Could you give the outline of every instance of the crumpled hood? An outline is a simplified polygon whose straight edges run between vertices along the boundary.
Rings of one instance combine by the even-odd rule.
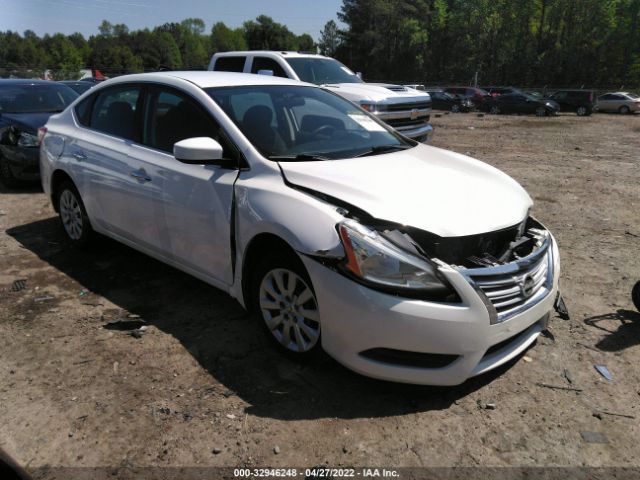
[[[7,113],[3,113],[0,119],[0,123],[9,123],[17,126],[24,130],[34,133],[37,132],[37,129],[45,125],[52,113],[27,113],[21,114]]]
[[[360,83],[342,83],[338,84],[329,84],[322,86],[354,102],[358,103],[362,101],[397,103],[405,103],[409,101],[424,102],[430,100],[430,96],[426,93],[407,88],[402,91],[395,91],[390,88],[402,88],[396,85]]]
[[[532,200],[523,188],[513,179],[490,165],[460,154],[424,145],[419,145],[409,150],[379,155],[342,160],[310,162],[281,162],[280,165],[287,181],[294,185],[308,188],[341,200],[359,208],[376,218],[418,228],[443,237],[463,236],[489,232],[515,225],[523,220],[532,204]]]

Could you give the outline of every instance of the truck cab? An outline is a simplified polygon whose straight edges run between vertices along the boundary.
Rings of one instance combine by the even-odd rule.
[[[355,73],[343,64],[332,58],[315,54],[280,51],[238,51],[213,54],[208,70],[215,71],[240,72],[278,76],[319,85],[349,100],[375,115],[404,135],[417,141],[428,141],[432,134],[434,128],[430,125],[431,99],[428,94],[405,86],[389,84],[366,83]]]

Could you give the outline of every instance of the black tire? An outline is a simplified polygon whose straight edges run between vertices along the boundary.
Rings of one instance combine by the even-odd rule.
[[[543,107],[538,107],[536,110],[536,116],[540,117],[544,117],[548,115],[548,114],[547,110]]]
[[[630,113],[630,110],[628,106],[624,106],[624,105],[620,107],[618,111],[620,112],[618,113],[625,115]]]
[[[10,188],[14,188],[19,186],[20,182],[14,177],[12,173],[8,162],[4,157],[0,155],[0,182],[2,182],[5,187]]]
[[[456,104],[454,104],[453,106],[452,104],[451,111],[453,113],[459,113],[460,111],[460,106]]]
[[[638,281],[634,286],[632,289],[632,300],[637,310],[640,311],[640,281]]]
[[[300,259],[292,252],[281,251],[271,253],[260,260],[253,270],[250,281],[248,305],[251,312],[260,323],[271,342],[275,344],[280,351],[292,359],[303,362],[320,360],[323,356],[321,345],[321,331],[317,300],[310,278]],[[290,278],[286,272],[295,274],[296,287],[293,293],[285,295],[277,285],[276,276],[282,274],[282,283],[289,287]],[[311,296],[309,300],[302,302],[300,306],[296,305],[297,299],[305,300],[307,293],[305,286]],[[314,314],[315,321],[303,316],[302,312],[308,315]],[[272,289],[281,296],[272,295],[268,288]],[[303,346],[298,341],[298,334],[302,340]],[[268,308],[272,303],[275,308]],[[287,339],[291,339],[286,346]]]
[[[576,111],[577,115],[580,116],[590,116],[592,113],[592,109],[589,108],[584,106],[579,106]]]
[[[84,205],[77,189],[73,183],[69,181],[65,181],[57,188],[56,195],[57,209],[58,209],[61,226],[67,240],[74,246],[80,248],[85,248],[89,246],[95,237],[95,233],[92,227]]]

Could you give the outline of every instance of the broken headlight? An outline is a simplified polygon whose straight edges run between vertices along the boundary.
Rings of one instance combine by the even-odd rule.
[[[22,132],[18,138],[17,145],[23,147],[36,147],[39,145],[37,136],[27,132]]]
[[[373,287],[378,287],[387,290],[413,292],[442,297],[453,292],[439,276],[435,266],[427,260],[414,255],[400,248],[385,238],[378,232],[368,228],[352,220],[347,220],[338,224],[338,231],[346,253],[346,258],[343,267],[349,273]]]

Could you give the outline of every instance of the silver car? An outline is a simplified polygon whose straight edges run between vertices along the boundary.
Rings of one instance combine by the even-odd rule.
[[[604,112],[615,112],[623,114],[634,113],[640,111],[640,96],[634,93],[626,92],[618,92],[614,93],[609,93],[602,95],[598,98],[598,103],[599,111]]]

